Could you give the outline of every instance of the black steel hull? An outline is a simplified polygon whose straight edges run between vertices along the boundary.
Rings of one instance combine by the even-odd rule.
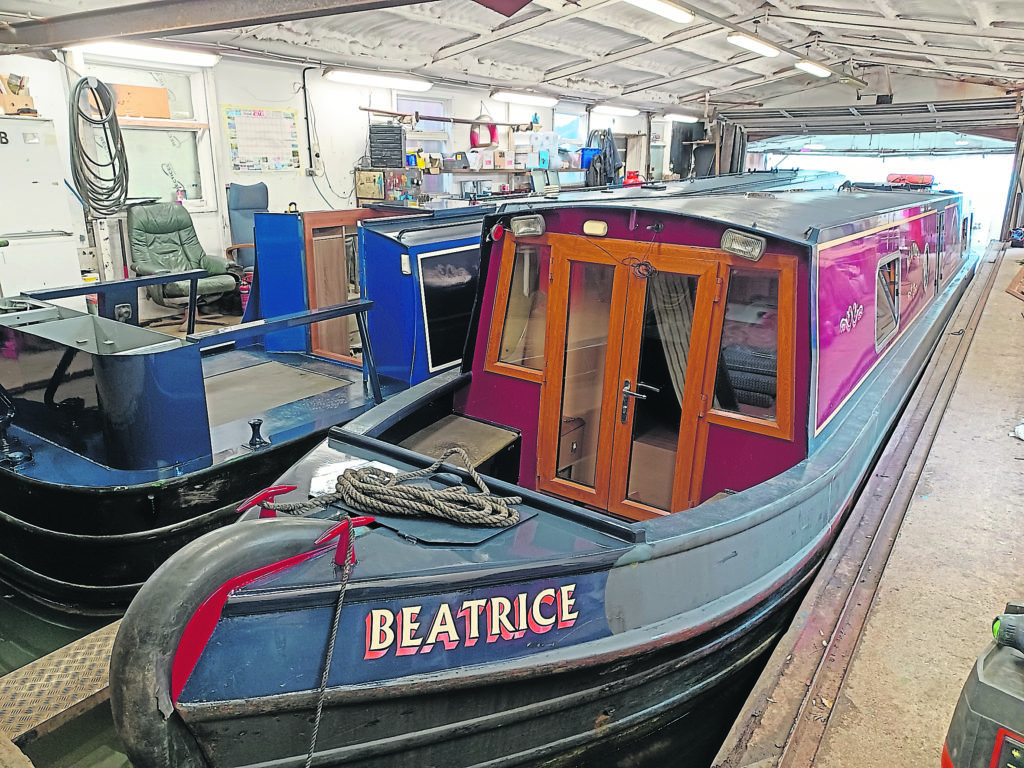
[[[74,613],[97,615],[121,615],[147,578],[168,557],[190,541],[235,519],[237,503],[263,488],[323,438],[322,432],[270,447],[203,470],[152,483],[101,488],[70,487],[43,482],[0,469],[0,581],[35,600]]]

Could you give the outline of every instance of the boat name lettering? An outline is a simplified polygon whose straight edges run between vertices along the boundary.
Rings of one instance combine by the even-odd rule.
[[[840,320],[839,327],[840,333],[848,333],[854,328],[862,318],[864,314],[864,306],[854,302],[847,310],[845,316]]]
[[[384,608],[370,610],[365,619],[366,633],[364,659],[380,659],[393,649],[396,657],[430,652],[439,641],[448,651],[477,644],[482,638],[486,643],[523,638],[528,634],[541,635],[555,628],[563,629],[575,625],[579,612],[574,609],[576,583],[556,587],[542,589],[531,597],[529,592],[520,592],[513,597],[497,596],[464,600],[460,605],[442,601],[429,621],[421,620],[422,605],[405,606],[395,611]]]

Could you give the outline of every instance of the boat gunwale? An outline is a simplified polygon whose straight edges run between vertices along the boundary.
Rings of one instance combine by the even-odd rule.
[[[502,680],[522,680],[604,664],[612,664],[627,654],[631,656],[650,653],[691,640],[751,613],[751,620],[766,621],[775,609],[812,578],[815,568],[810,565],[826,544],[823,539],[802,558],[799,568],[788,570],[771,584],[770,589],[746,600],[728,613],[715,616],[713,621],[672,631],[669,625],[680,622],[682,614],[601,638],[525,656],[459,667],[457,675],[445,670],[353,684],[334,685],[327,687],[327,701],[342,696],[354,696],[359,701],[416,695],[426,684],[441,692],[467,686],[486,686],[496,677]],[[188,713],[188,720],[214,720],[234,713],[275,711],[278,701],[283,706],[301,707],[306,699],[314,706],[319,691],[311,689],[255,697],[204,702],[175,701],[176,708]],[[730,633],[715,639],[713,644],[726,645]],[[732,631],[738,634],[747,629],[745,623]],[[594,645],[606,646],[597,653],[593,653]]]

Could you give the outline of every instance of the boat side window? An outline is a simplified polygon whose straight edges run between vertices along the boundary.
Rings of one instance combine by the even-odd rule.
[[[876,305],[875,322],[876,350],[880,350],[895,334],[899,325],[900,263],[899,254],[895,254],[879,261],[876,277]]]
[[[502,261],[500,280],[496,297],[488,346],[487,367],[496,372],[537,381],[543,370],[549,265],[548,248],[539,244],[515,243],[511,254],[507,245]]]
[[[780,274],[776,271],[733,269],[730,275],[714,395],[714,409],[775,422],[778,388],[779,312],[779,290]]]

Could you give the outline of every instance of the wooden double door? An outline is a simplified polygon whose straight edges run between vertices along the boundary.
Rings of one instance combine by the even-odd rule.
[[[703,396],[713,309],[720,288],[719,265],[712,251],[688,247],[594,239],[550,234],[551,264],[545,346],[547,353],[541,397],[538,454],[538,488],[631,519],[644,519],[692,507],[694,452],[699,420],[707,405]]]

